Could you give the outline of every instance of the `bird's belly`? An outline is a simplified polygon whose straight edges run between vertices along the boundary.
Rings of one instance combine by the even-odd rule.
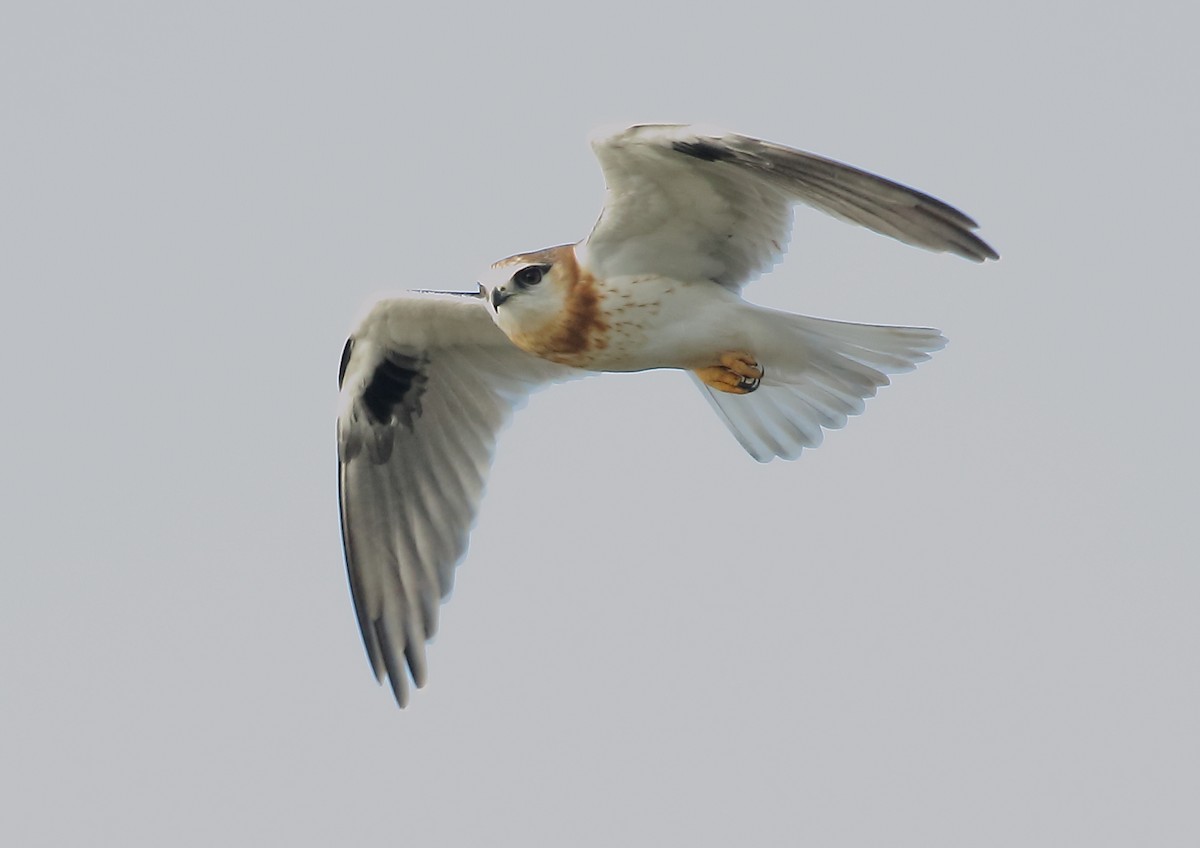
[[[598,307],[589,343],[581,349],[536,351],[543,357],[559,363],[594,371],[636,371],[660,368],[692,369],[714,364],[721,353],[739,345],[738,321],[733,320],[741,301],[737,296],[710,282],[686,283],[659,277],[619,279],[597,285]]]

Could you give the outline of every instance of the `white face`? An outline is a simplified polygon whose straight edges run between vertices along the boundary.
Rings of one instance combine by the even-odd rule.
[[[561,312],[564,298],[563,289],[554,265],[543,259],[493,266],[482,276],[479,285],[497,324],[508,334],[531,332],[553,321]]]

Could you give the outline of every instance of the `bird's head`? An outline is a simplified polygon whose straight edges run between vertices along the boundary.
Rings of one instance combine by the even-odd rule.
[[[572,244],[531,253],[519,254],[502,260],[492,265],[479,281],[480,294],[485,298],[498,326],[512,338],[532,333],[557,321],[564,311],[570,291],[579,273]]]

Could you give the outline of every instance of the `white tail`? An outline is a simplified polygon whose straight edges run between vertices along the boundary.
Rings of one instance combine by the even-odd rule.
[[[855,324],[756,308],[757,342],[752,352],[766,371],[759,389],[741,396],[712,389],[691,375],[738,441],[754,459],[764,463],[776,457],[795,460],[804,448],[820,445],[824,429],[843,428],[849,416],[863,413],[865,399],[890,382],[887,375],[909,371],[947,343],[936,329]]]

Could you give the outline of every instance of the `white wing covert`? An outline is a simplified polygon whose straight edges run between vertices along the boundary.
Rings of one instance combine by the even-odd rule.
[[[346,345],[340,374],[342,401],[338,422],[339,490],[343,538],[350,586],[364,644],[377,679],[387,676],[400,707],[407,703],[409,674],[419,688],[426,680],[425,643],[436,632],[439,603],[451,591],[455,567],[464,556],[480,502],[498,431],[532,391],[580,372],[536,358],[516,348],[493,323],[482,299],[472,295],[416,293],[376,304]]]
[[[656,273],[680,279],[710,279],[734,291],[778,262],[790,237],[793,204],[802,203],[912,245],[952,253],[974,261],[999,258],[996,252],[971,231],[978,225],[962,212],[924,193],[833,160],[745,136],[684,125],[640,125],[592,140],[609,189],[603,213],[585,244],[589,266],[602,277]]]

